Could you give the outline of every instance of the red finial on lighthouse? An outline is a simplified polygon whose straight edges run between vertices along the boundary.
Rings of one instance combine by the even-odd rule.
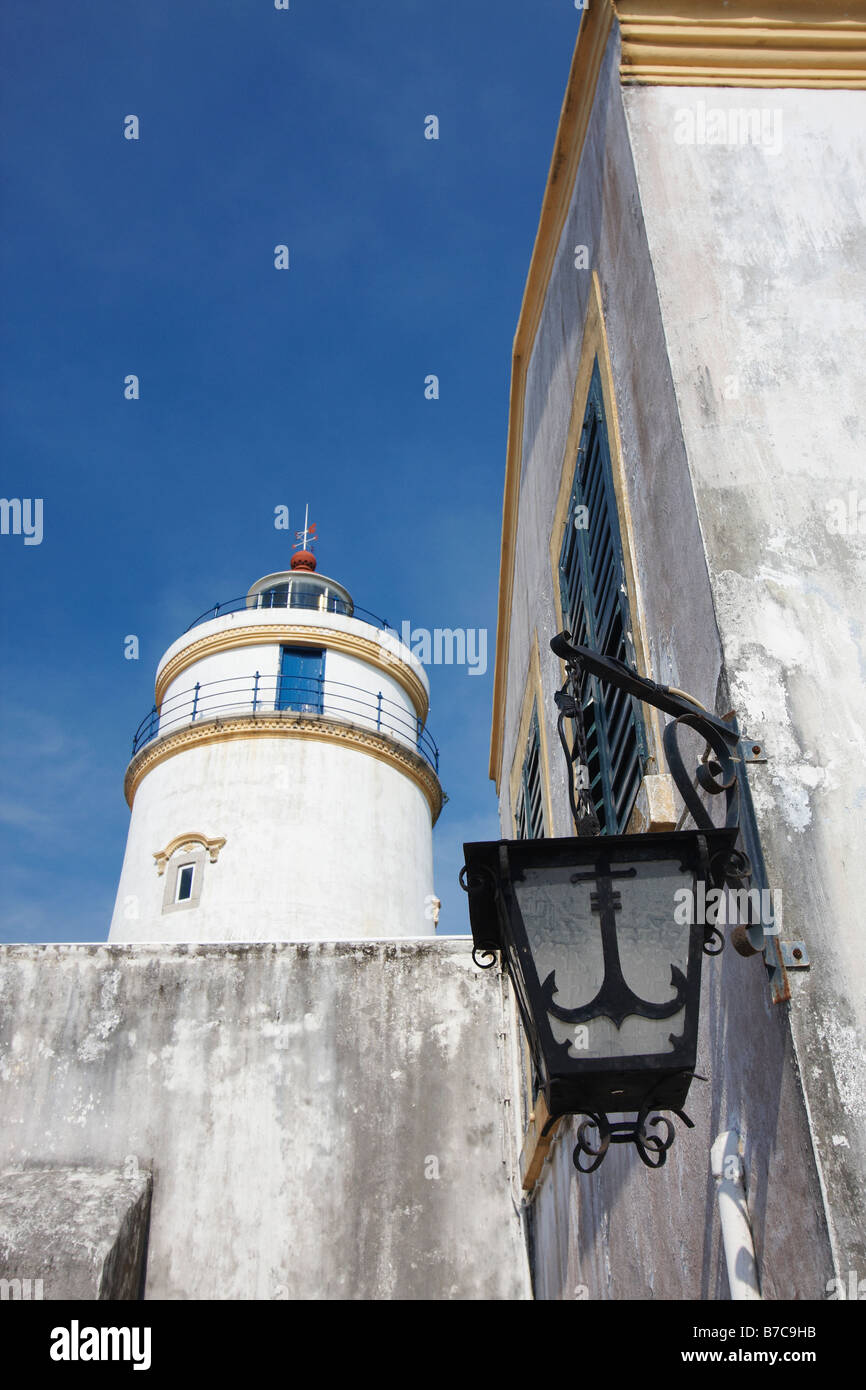
[[[296,540],[293,547],[297,553],[291,558],[291,570],[315,571],[317,563],[316,558],[310,548],[317,541],[316,524],[309,525],[308,514],[308,504],[305,510],[305,524],[303,530],[296,532]]]

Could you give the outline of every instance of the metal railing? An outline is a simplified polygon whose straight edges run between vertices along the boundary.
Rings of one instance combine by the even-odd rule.
[[[187,632],[199,624],[230,613],[275,608],[294,608],[358,617],[362,621],[386,630],[393,630],[387,620],[353,604],[349,604],[337,595],[292,593],[290,600],[286,594],[273,591],[267,591],[256,595],[247,595],[215,605],[196,618],[187,628]]]
[[[377,692],[318,676],[264,675],[257,671],[249,675],[229,677],[195,685],[164,700],[158,709],[155,705],[141,722],[133,738],[133,757],[149,742],[180,727],[196,722],[232,715],[283,712],[334,718],[390,735],[419,753],[438,774],[439,751],[427,728],[401,704]]]

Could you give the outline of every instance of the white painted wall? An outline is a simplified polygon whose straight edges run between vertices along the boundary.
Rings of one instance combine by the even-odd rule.
[[[204,657],[182,671],[168,687],[160,707],[159,734],[169,733],[195,718],[199,720],[251,712],[256,689],[256,708],[265,711],[275,709],[282,644],[257,645],[216,652]],[[325,648],[323,714],[376,730],[379,692],[382,696],[381,728],[413,749],[417,748],[416,714],[414,704],[401,684],[378,667],[344,653]],[[194,686],[201,684],[197,700]],[[255,671],[261,676],[256,688]]]
[[[384,630],[358,619],[302,609],[249,609],[219,617],[198,625],[175,640],[164,653],[157,669],[157,676],[173,657],[203,637],[251,626],[285,626],[288,621],[294,626],[307,626],[347,633],[372,641],[379,646],[386,661],[411,668],[429,698],[429,682],[424,666],[400,640],[397,632],[393,629]]]
[[[235,712],[251,712],[255,685],[255,671],[261,672],[260,697],[265,708],[273,709],[280,654],[280,645],[269,644],[227,649],[202,658],[184,670],[170,683],[160,707],[159,734],[169,733],[191,721],[195,703],[196,720],[227,716]],[[198,681],[201,686],[196,704],[194,689]]]
[[[326,656],[324,713],[375,729],[377,725],[377,694],[382,693],[382,728],[413,749],[417,748],[416,715],[413,703],[401,685],[378,668],[339,651],[328,650]]]
[[[151,769],[137,789],[110,935],[112,941],[258,941],[429,936],[435,928],[426,914],[433,889],[431,812],[424,793],[410,777],[360,749],[329,744],[307,737],[257,737],[196,746],[171,756]],[[153,855],[176,836],[192,832],[227,839],[216,864],[205,863],[199,906],[163,913],[164,877],[158,874]]]

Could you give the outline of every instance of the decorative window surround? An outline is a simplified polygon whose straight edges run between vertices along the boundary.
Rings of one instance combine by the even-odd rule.
[[[163,914],[197,907],[201,899],[206,859],[206,851],[200,848],[191,853],[185,850],[178,850],[168,866],[168,871],[165,876],[165,887],[162,910]],[[190,896],[184,898],[178,898],[181,871],[192,866],[193,874]]]
[[[216,863],[220,851],[226,842],[225,837],[209,838],[197,832],[189,832],[172,839],[164,850],[153,852],[158,874],[163,874],[170,859],[179,849],[190,855],[197,850],[207,851],[211,862]],[[192,862],[191,858],[186,862]]]
[[[165,875],[165,886],[162,909],[163,913],[184,910],[197,907],[201,897],[205,863],[209,857],[210,863],[216,863],[221,849],[226,843],[225,837],[208,837],[198,832],[188,832],[172,839],[164,849],[153,853],[159,876]],[[179,876],[182,869],[188,866],[193,866],[192,890],[189,897],[178,900]]]

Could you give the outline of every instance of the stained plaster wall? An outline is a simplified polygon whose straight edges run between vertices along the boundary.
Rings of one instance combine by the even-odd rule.
[[[791,976],[791,1022],[819,1156],[839,1273],[866,1269],[866,962],[861,908],[866,894],[866,863],[861,849],[866,799],[866,366],[866,93],[857,91],[725,90],[634,88],[624,97],[644,216],[732,698],[751,733],[766,741],[771,762],[750,780],[771,881],[784,889],[784,936],[805,941],[813,963],[810,972]],[[754,144],[676,143],[694,114],[696,134],[740,129],[744,109]]]
[[[590,270],[575,269],[574,247],[587,245],[589,264],[599,275],[621,434],[625,482],[634,528],[634,561],[653,678],[688,690],[722,714],[730,708],[714,600],[642,207],[618,70],[620,41],[614,28],[606,53],[574,189],[527,375],[518,529],[508,667],[501,805],[502,834],[511,834],[508,775],[516,750],[516,736],[534,630],[540,645],[555,834],[571,834],[563,760],[558,754],[552,696],[562,677],[548,645],[556,624],[549,545],[590,289]],[[724,1298],[728,1294],[708,1157],[717,1132],[732,1126],[744,1135],[749,1200],[766,1297],[819,1298],[834,1271],[821,1187],[784,1006],[771,1005],[761,962],[741,959],[728,947],[720,960],[705,962],[698,1071],[711,1080],[693,1084],[687,1107],[697,1127],[680,1132],[663,1171],[649,1173],[632,1149],[613,1150],[593,1177],[577,1177],[571,1164],[574,1124],[565,1124],[535,1192],[531,1208],[535,1289],[538,1298]],[[682,303],[690,302],[703,269],[682,276],[673,230],[687,241],[691,231],[671,189],[669,275],[677,276]],[[716,318],[706,317],[705,338],[715,331]]]
[[[523,1299],[530,1294],[522,1224],[511,1199],[512,1137],[507,1132],[513,1066],[500,981],[474,967],[466,938],[437,941],[296,943],[224,946],[98,945],[25,945],[0,947],[0,1171],[61,1168],[150,1172],[153,1180],[145,1296],[154,1299]]]

